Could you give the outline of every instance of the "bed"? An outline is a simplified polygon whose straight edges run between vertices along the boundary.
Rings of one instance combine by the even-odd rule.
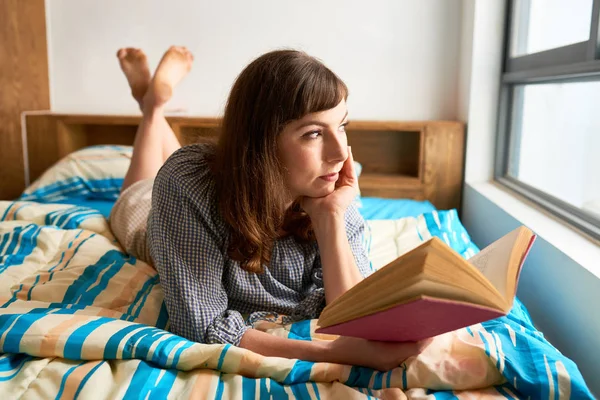
[[[524,305],[518,299],[508,316],[441,335],[422,354],[385,373],[361,367],[264,357],[230,345],[196,344],[169,333],[168,316],[156,270],[124,252],[109,229],[106,218],[118,194],[131,154],[131,144],[137,117],[46,115],[34,116],[28,123],[28,171],[32,182],[17,201],[0,201],[0,392],[3,398],[236,398],[435,399],[458,398],[593,398],[575,364],[553,347],[535,327]],[[374,270],[433,236],[439,237],[467,259],[478,251],[459,218],[465,128],[460,123],[435,121],[418,123],[393,122],[385,123],[353,122],[349,135],[356,160],[361,163],[359,210],[368,222],[364,241]],[[334,337],[315,333],[316,320],[285,325],[275,316],[255,323],[254,327],[274,335],[301,340],[330,340]],[[184,143],[213,139],[218,133],[218,120],[175,117],[169,121]],[[400,162],[393,154],[402,154]]]

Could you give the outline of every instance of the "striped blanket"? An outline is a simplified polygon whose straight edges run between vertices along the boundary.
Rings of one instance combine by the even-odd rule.
[[[508,316],[439,336],[424,352],[390,371],[382,372],[360,367],[261,356],[249,351],[228,345],[206,345],[191,342],[168,332],[168,318],[157,273],[152,267],[124,253],[109,230],[106,219],[96,210],[84,207],[23,201],[0,203],[0,398],[104,399],[109,398],[303,398],[368,399],[372,398],[419,399],[474,398],[592,398],[576,366],[553,347],[533,325],[523,306],[518,300]],[[478,252],[453,211],[438,211],[411,218],[369,222],[370,232],[366,239],[374,269],[432,236],[438,236],[466,258]],[[332,340],[333,336],[314,334],[315,320],[284,325],[274,317],[257,323],[253,327],[275,335],[301,340]]]

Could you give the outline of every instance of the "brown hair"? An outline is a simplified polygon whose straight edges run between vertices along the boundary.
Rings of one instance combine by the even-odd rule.
[[[310,219],[295,202],[291,209],[284,210],[289,197],[281,164],[278,155],[277,137],[289,122],[299,119],[308,114],[333,108],[348,95],[347,87],[336,75],[318,60],[301,51],[289,50],[279,50],[264,54],[248,65],[237,78],[231,90],[225,110],[214,166],[220,210],[231,231],[228,252],[232,259],[240,262],[242,269],[253,272],[263,272],[263,265],[269,264],[274,243],[279,236],[292,235],[299,241],[315,240]]]

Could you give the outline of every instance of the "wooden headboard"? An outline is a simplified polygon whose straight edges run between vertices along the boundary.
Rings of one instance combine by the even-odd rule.
[[[348,141],[352,148],[355,160],[364,166],[359,182],[362,195],[391,198],[409,198],[417,200],[429,200],[439,209],[459,208],[461,196],[464,166],[464,149],[465,143],[464,124],[452,121],[392,122],[359,121],[353,120],[348,127]],[[115,144],[132,145],[140,116],[50,114],[24,114],[27,143],[27,156],[25,168],[29,175],[29,182],[33,181],[45,170],[65,155],[83,147],[100,144]],[[220,119],[173,116],[166,118],[183,145],[200,141],[215,140],[219,133]]]

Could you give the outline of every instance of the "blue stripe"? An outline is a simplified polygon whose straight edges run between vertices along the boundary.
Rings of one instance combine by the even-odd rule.
[[[163,337],[166,335],[169,335],[169,333],[162,330],[155,329],[151,332],[146,332],[146,335],[142,335],[142,336],[135,348],[133,353],[133,357],[139,359],[149,360],[149,353],[152,346]]]
[[[268,378],[261,378],[259,382],[260,388],[260,392],[259,399],[270,399],[270,393],[266,385],[267,379]]]
[[[390,388],[391,380],[392,370],[391,370],[387,372],[386,383],[386,388]]]
[[[31,300],[31,296],[33,288],[36,286],[40,279],[41,275],[38,274],[34,282],[28,291],[27,296],[27,300],[29,301]],[[22,286],[21,284],[21,290],[22,288],[23,284]]]
[[[301,321],[291,324],[290,332],[287,338],[299,340],[311,341],[310,325],[311,321],[309,320],[303,320],[305,321]]]
[[[119,344],[124,338],[126,336],[133,331],[143,326],[139,324],[133,324],[124,328],[112,335],[106,344],[104,352],[103,359],[109,360],[116,359],[117,352],[119,347]],[[133,342],[132,344],[129,340],[125,345],[133,346]]]
[[[403,364],[402,367],[402,389],[404,389],[404,390],[408,388],[407,377],[407,369],[406,364]]]
[[[151,327],[146,327],[132,335],[125,344],[123,349],[122,358],[125,359],[138,358],[139,356],[146,355],[148,350],[156,338],[156,336],[165,334],[167,332]]]
[[[23,288],[23,284],[21,284],[18,289],[14,292],[13,293],[11,299],[10,299],[5,303],[1,306],[1,308],[5,308],[17,300],[18,293],[20,293]]]
[[[431,392],[427,394],[432,394],[434,395],[434,399],[440,399],[444,400],[449,399],[457,399],[457,396],[451,391],[429,391]]]
[[[504,385],[500,386],[495,386],[494,388],[497,392],[503,396],[508,399],[514,400],[514,396],[511,395],[510,392],[514,393],[515,395],[519,395],[519,392],[517,391],[509,385],[505,383]],[[509,393],[505,388],[507,387],[510,391]]]
[[[91,198],[116,199],[121,188],[124,178],[118,178],[93,179],[89,180],[79,176],[74,176],[64,180],[58,181],[39,188],[30,193],[22,195],[20,200],[42,200],[61,195],[86,195]]]
[[[13,232],[8,232],[3,235],[2,243],[1,241],[0,244],[0,254],[3,253],[3,249],[7,242],[9,237],[10,237]]]
[[[53,211],[52,211],[45,215],[44,224],[49,226],[52,225],[53,225],[53,221],[55,220],[57,216],[62,214],[63,213],[65,209],[61,209]]]
[[[315,382],[311,382],[311,384],[315,393],[317,400],[319,400],[321,399],[320,396],[318,389],[318,387]]]
[[[134,321],[138,318],[144,306],[146,301],[152,290],[159,282],[159,278],[158,274],[152,278],[147,280],[142,287],[138,292],[133,302],[127,310],[127,314],[129,314],[129,320]],[[132,314],[132,312],[137,305],[136,312]],[[139,302],[139,305],[135,304]]]
[[[172,362],[171,365],[166,365],[165,367],[173,368],[177,368],[180,356],[185,350],[189,348],[195,344],[194,342],[188,341],[188,342],[179,348],[176,352]]]
[[[289,397],[287,393],[285,391],[284,387],[276,381],[272,379],[270,381],[270,392],[271,398],[279,400],[280,399],[288,399]]]
[[[152,367],[144,361],[140,361],[136,370],[132,378],[129,386],[123,398],[125,399],[134,398],[145,398],[148,393],[154,385],[155,382],[160,371],[160,369]]]
[[[223,348],[219,357],[217,368],[217,370],[221,370],[222,368],[223,363],[227,352],[231,346],[230,344],[225,344],[224,348]]]
[[[72,247],[74,243],[79,237],[83,232],[83,230],[80,230],[73,239],[68,243],[67,248],[66,250],[61,253],[61,255],[60,259],[55,265],[48,269],[48,272],[52,272],[57,266],[61,264],[67,251]],[[79,246],[77,247],[73,253],[72,257],[75,255],[79,247]]]
[[[349,376],[347,380],[344,384],[351,387],[368,387],[370,381],[374,373],[374,370],[366,367],[352,366]]]
[[[559,400],[559,386],[558,388],[559,383],[558,378],[558,374],[556,370],[554,362],[548,357],[548,364],[552,381],[555,388],[554,395],[554,400]]]
[[[248,378],[244,376],[242,376],[242,399],[245,400],[254,400],[256,397],[256,379]]]
[[[65,294],[62,301],[64,303],[71,303],[89,305],[93,305],[95,300],[100,293],[106,289],[111,278],[115,276],[121,269],[125,263],[122,254],[116,250],[110,250],[101,257],[96,264],[87,267],[81,275],[70,285]],[[101,274],[100,282],[96,285],[98,278]]]
[[[161,329],[165,329],[168,321],[168,313],[165,302],[163,301],[161,305],[161,306],[158,318],[157,317],[156,327]]]
[[[385,373],[380,371],[376,371],[375,374],[375,376],[373,386],[374,389],[378,390],[383,388],[383,377]]]
[[[72,176],[63,180],[53,182],[47,185],[41,187],[21,197],[42,197],[58,191],[61,190],[67,190],[75,185],[82,185],[82,179],[76,176]]]
[[[81,382],[74,396],[74,400],[78,398],[81,391],[89,379],[96,371],[101,365],[105,363],[105,361],[100,361],[96,366],[89,371]]]
[[[177,376],[178,371],[173,369],[164,369],[164,373],[150,394],[150,398],[163,399],[168,398],[169,393],[171,390]],[[162,371],[159,368],[158,371]]]
[[[28,360],[29,361],[33,359],[33,357],[27,356],[26,357],[20,360],[20,365],[19,365],[17,370],[12,374],[7,376],[1,377],[0,378],[0,382],[3,381],[7,381],[13,378],[17,375],[19,374],[19,373],[26,364]]]
[[[224,373],[220,372],[219,376],[218,380],[219,378],[217,389],[215,396],[215,400],[221,400],[223,397],[224,387],[224,383],[222,379],[223,374]]]
[[[17,354],[3,354],[0,358],[0,372],[5,372],[13,370],[19,367],[23,363],[33,358],[32,357],[22,353]]]
[[[484,350],[486,354],[490,360],[491,362],[491,353],[488,341],[485,337],[479,330],[478,332],[479,336],[482,341],[482,342],[484,345]]]
[[[67,215],[65,219],[59,226],[64,229],[78,229],[81,223],[88,219],[89,217],[98,216],[103,216],[99,212],[95,210],[90,209],[88,210],[79,212]]]
[[[173,348],[182,343],[188,342],[187,340],[174,335],[170,335],[170,337],[160,342],[156,347],[152,355],[151,361],[157,364],[162,366],[166,365],[169,356]]]
[[[1,219],[0,217],[0,221],[4,221],[6,217],[11,209],[16,203],[17,202],[11,202],[11,203],[5,211],[2,217]],[[0,248],[0,252],[2,248],[2,246],[1,245]]]
[[[9,323],[15,322],[11,329],[6,334],[4,344],[2,347],[2,351],[6,353],[21,353],[20,343],[26,331],[37,321],[45,316],[45,314],[35,309],[26,314],[16,315],[0,315],[0,332],[2,332],[4,327],[8,328]]]
[[[100,317],[99,319],[91,321],[80,327],[70,334],[64,346],[64,358],[76,360],[81,359],[81,351],[85,341],[87,338],[94,330],[103,325],[114,320],[113,318]]]
[[[23,205],[16,210],[13,215],[13,220],[17,220],[17,215],[19,211],[28,206],[30,206],[30,204],[25,204]]]
[[[7,255],[3,264],[0,264],[0,273],[4,272],[9,268],[23,263],[24,259],[31,254],[37,245],[37,239],[42,228],[32,224],[30,224],[24,229],[19,229],[20,227],[15,228],[13,239],[6,252]],[[18,249],[16,250],[19,236],[21,236]],[[16,249],[15,255],[11,253]],[[21,235],[16,234],[21,232]]]
[[[12,238],[5,252],[8,256],[14,252],[20,237],[20,236],[25,234],[31,229],[35,230],[35,225],[31,224],[28,225],[24,227],[18,226],[12,231]],[[7,235],[11,235],[10,231]]]
[[[54,225],[62,228],[66,221],[72,216],[77,215],[77,213],[80,213],[84,211],[79,207],[69,207],[71,208],[64,209],[59,217],[54,220],[52,224]]]
[[[415,228],[420,241],[424,241],[424,240],[418,228],[418,226]]]
[[[310,395],[308,391],[308,388],[307,383],[298,383],[290,386],[292,391],[292,392],[296,398],[301,399],[310,399]]]
[[[283,383],[287,385],[299,383],[304,383],[310,381],[310,376],[311,372],[314,362],[299,360],[297,360],[292,368],[286,377]]]
[[[283,399],[287,399],[289,398],[288,394],[284,390],[283,386],[273,379],[263,378],[260,381],[260,399],[274,399],[278,400]],[[267,387],[267,380],[270,385],[270,391]]]
[[[93,237],[97,235],[94,233],[87,238],[82,241],[75,249],[71,257],[59,271],[61,271],[67,268],[72,260],[73,260],[81,247],[89,240],[93,238]],[[52,270],[49,275],[48,280],[46,283],[51,281],[52,280],[55,273],[55,272],[56,271]],[[59,265],[58,263],[53,269]]]
[[[80,366],[85,363],[85,361],[83,362],[78,364],[68,369],[68,370],[63,377],[61,381],[59,392],[55,398],[57,400],[61,398],[65,387],[66,382],[68,378],[73,371]]]

